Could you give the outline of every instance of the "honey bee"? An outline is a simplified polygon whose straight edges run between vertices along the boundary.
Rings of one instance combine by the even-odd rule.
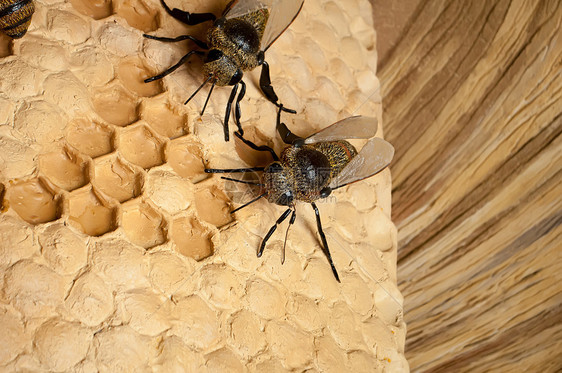
[[[233,169],[205,169],[206,173],[241,173],[263,171],[260,183],[224,177],[224,179],[257,186],[261,188],[261,193],[254,199],[232,211],[233,213],[262,198],[266,198],[270,202],[287,208],[264,237],[256,254],[260,258],[268,240],[283,221],[291,215],[286,233],[281,259],[283,264],[285,257],[285,247],[289,229],[296,219],[296,201],[310,203],[315,213],[317,226],[322,243],[322,249],[328,260],[336,280],[340,280],[331,256],[326,238],[322,228],[320,214],[315,201],[329,196],[333,190],[375,175],[387,167],[394,155],[394,148],[390,143],[374,136],[377,129],[377,118],[357,116],[344,119],[306,138],[302,138],[292,133],[280,119],[281,111],[279,109],[277,119],[277,129],[283,141],[288,145],[279,156],[269,146],[258,146],[245,138],[238,132],[233,133],[254,150],[270,152],[274,161],[266,167],[260,167]],[[344,139],[366,139],[371,138],[358,153],[354,146]]]
[[[35,9],[34,4],[32,0],[0,0],[0,28],[9,36],[15,39],[23,37],[27,30],[31,22],[31,19]]]
[[[213,25],[208,29],[205,42],[189,35],[184,35],[174,38],[158,37],[144,34],[145,38],[166,42],[176,42],[184,40],[190,40],[203,50],[192,50],[181,58],[177,63],[161,73],[145,80],[146,83],[162,78],[176,70],[193,55],[199,55],[204,60],[203,71],[206,81],[185,101],[186,105],[199,91],[203,86],[210,82],[211,87],[201,113],[203,115],[214,86],[233,86],[226,108],[224,123],[224,131],[225,141],[229,141],[229,132],[228,125],[232,104],[235,104],[235,119],[238,130],[243,136],[243,131],[240,124],[240,102],[245,95],[246,87],[242,80],[244,71],[249,71],[261,65],[260,87],[267,99],[279,107],[283,108],[271,84],[269,66],[265,60],[264,54],[271,45],[295,19],[303,6],[304,0],[231,0],[219,18],[211,13],[191,13],[175,8],[171,10],[165,2],[161,0],[162,5],[167,13],[176,19],[188,25],[195,25],[208,21],[213,21]],[[296,113],[292,109],[282,108],[287,112]],[[241,89],[237,97],[239,85]]]

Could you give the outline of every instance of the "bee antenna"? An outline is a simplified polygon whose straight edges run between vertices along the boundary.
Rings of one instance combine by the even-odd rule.
[[[267,192],[265,192],[252,200],[237,208],[232,211],[231,210],[231,214],[233,214],[243,208],[255,202],[261,198],[266,196],[267,194]]]
[[[203,115],[204,112],[209,100],[212,93],[214,87],[216,83],[216,80],[214,80],[210,89],[209,93],[207,97],[204,105],[200,115]]]
[[[264,184],[251,181],[235,179],[227,177],[221,177],[222,179],[236,182],[246,184],[257,186],[261,186],[261,187],[265,186]]]
[[[296,218],[296,208],[293,204],[293,209],[291,217],[286,232],[284,243],[282,251],[281,262],[281,264],[284,264],[285,259],[285,255],[286,249],[285,251],[287,239],[289,230],[291,226],[294,222]]]
[[[184,103],[184,105],[186,104],[200,91],[202,87],[210,81],[212,77],[212,75],[209,75],[209,76],[196,90]]]

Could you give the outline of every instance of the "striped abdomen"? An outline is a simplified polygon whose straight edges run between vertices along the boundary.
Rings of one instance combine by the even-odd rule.
[[[0,0],[0,28],[8,35],[13,38],[21,38],[26,32],[30,24],[32,15],[34,11],[34,5],[32,0]]]

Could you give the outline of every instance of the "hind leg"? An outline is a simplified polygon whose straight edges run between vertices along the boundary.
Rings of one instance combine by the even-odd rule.
[[[279,108],[284,111],[289,113],[296,114],[296,111],[285,107],[277,101],[279,101],[278,97],[273,88],[271,84],[269,65],[263,60],[262,67],[260,77],[260,87],[262,91],[268,100],[274,104]]]
[[[191,13],[181,10],[177,8],[172,9],[168,7],[168,5],[163,1],[165,0],[161,0],[161,3],[167,13],[174,18],[179,21],[188,25],[196,25],[208,21],[213,21],[217,18],[213,13]]]

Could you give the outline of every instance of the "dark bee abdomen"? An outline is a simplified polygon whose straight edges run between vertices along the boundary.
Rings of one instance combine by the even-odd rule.
[[[30,24],[32,15],[34,11],[34,5],[32,0],[0,0],[0,28],[8,35],[13,38],[21,38],[26,32]]]
[[[257,31],[250,23],[240,19],[232,19],[224,23],[224,32],[235,45],[238,48],[244,52],[254,54],[259,52],[260,42],[260,37]]]
[[[338,140],[340,141],[323,142],[312,144],[313,147],[326,156],[329,161],[331,171],[330,178],[334,178],[348,164],[351,159],[357,155],[357,149],[347,141],[343,140]]]

